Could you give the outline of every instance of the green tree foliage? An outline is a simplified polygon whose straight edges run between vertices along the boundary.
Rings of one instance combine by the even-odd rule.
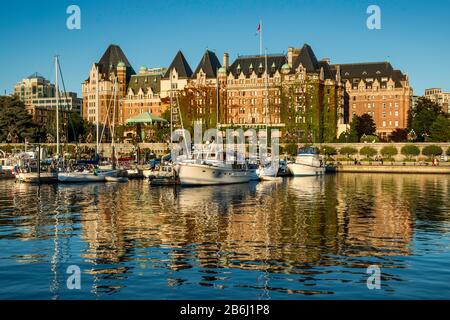
[[[361,148],[359,152],[361,156],[362,155],[363,155],[370,159],[378,153],[374,148],[368,146],[364,146],[366,147]]]
[[[398,149],[394,146],[384,146],[380,151],[381,155],[385,156],[383,157],[391,158],[396,155],[398,154]]]
[[[0,142],[22,142],[26,139],[29,141],[34,141],[41,138],[45,135],[44,129],[36,125],[32,120],[32,116],[26,111],[24,103],[17,97],[0,96]]]
[[[408,128],[414,130],[417,136],[417,141],[425,141],[427,137],[431,135],[431,128],[433,124],[436,120],[438,116],[442,113],[441,107],[437,104],[426,98],[422,97],[419,98],[415,109],[411,111],[411,119],[410,124],[411,128]]]
[[[401,154],[407,157],[408,161],[409,159],[410,161],[413,156],[417,156],[420,154],[420,150],[417,146],[413,145],[406,145],[401,148]]]
[[[347,158],[351,158],[349,157],[358,153],[358,150],[356,148],[350,147],[343,147],[339,149],[339,154],[348,156],[347,157]]]
[[[424,147],[422,150],[422,154],[431,158],[437,156],[442,155],[443,151],[444,150],[440,147],[435,145],[431,145]]]
[[[291,143],[293,142],[286,144],[284,150],[282,151],[289,155],[294,156],[298,153],[297,152],[298,147],[296,143]]]
[[[389,136],[389,140],[393,142],[405,142],[407,141],[408,131],[404,129],[398,128],[397,127]]]
[[[379,142],[379,140],[378,136],[372,135],[366,135],[361,137],[360,142],[366,143],[364,142],[370,143],[374,143]]]
[[[440,142],[450,142],[450,119],[448,119],[444,116],[442,115],[438,115],[436,119],[431,126],[430,131],[431,141]]]
[[[320,148],[320,154],[326,155],[328,156],[332,156],[337,154],[337,150],[333,146],[329,146],[325,145]]]
[[[362,116],[356,116],[358,115],[353,116],[352,120],[350,124],[350,136],[353,139],[357,138],[357,142],[359,142],[362,136],[364,135],[368,136],[375,135],[376,130],[376,126],[374,121],[371,115],[367,114],[363,114]]]

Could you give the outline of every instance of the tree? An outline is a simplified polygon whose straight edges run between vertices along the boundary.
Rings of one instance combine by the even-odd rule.
[[[352,132],[351,130],[346,130],[348,131],[343,132],[339,135],[338,142],[341,143],[355,143],[360,141],[358,141],[358,137],[356,131],[356,130]]]
[[[364,135],[368,136],[373,135],[375,135],[376,130],[376,126],[374,121],[371,115],[367,114],[364,114],[361,116],[354,115],[350,124],[350,136],[354,137],[356,136],[357,137],[357,141],[360,141],[361,137]]]
[[[11,97],[3,96],[0,99],[0,142],[21,142],[25,140],[32,141],[37,140],[45,134],[43,129],[33,122],[32,117],[27,111],[23,102],[16,96]]]
[[[358,150],[356,148],[350,147],[343,147],[339,150],[339,154],[348,156],[346,157],[349,158],[350,158],[351,155],[354,155],[358,153]]]
[[[380,152],[383,156],[389,158],[390,160],[394,156],[398,154],[398,149],[394,146],[386,146],[382,148]]]
[[[332,146],[325,146],[327,145],[320,147],[320,153],[329,156],[327,157],[338,154],[337,153],[337,149]]]
[[[298,145],[295,143],[291,143],[293,142],[286,144],[284,149],[283,151],[289,155],[296,155],[297,153]]]
[[[376,155],[379,152],[373,148],[368,146],[364,146],[366,147],[361,148],[359,152],[360,154],[365,156],[369,159]]]
[[[449,147],[446,152],[446,155],[449,156],[450,156],[450,147]]]
[[[450,119],[448,119],[444,116],[442,115],[438,115],[436,119],[433,123],[430,129],[430,131],[431,141],[440,142],[449,142],[450,140]]]
[[[436,156],[442,155],[443,151],[444,150],[440,147],[435,145],[431,145],[424,147],[422,150],[422,154],[429,157],[429,158],[433,158]]]
[[[405,129],[398,128],[391,132],[391,133],[389,136],[389,140],[393,142],[406,142],[407,140],[408,135],[408,131]]]
[[[416,134],[419,141],[425,141],[427,137],[431,135],[430,129],[437,118],[442,112],[441,107],[437,104],[426,98],[422,97],[419,98],[415,109],[411,111],[411,120],[410,122],[411,128],[408,129],[413,129]]]
[[[377,136],[373,135],[363,135],[360,140],[360,142],[374,143],[379,142],[379,138]]]
[[[401,154],[407,157],[408,161],[409,159],[410,161],[413,156],[417,156],[420,154],[420,150],[417,146],[413,145],[406,145],[401,148]]]

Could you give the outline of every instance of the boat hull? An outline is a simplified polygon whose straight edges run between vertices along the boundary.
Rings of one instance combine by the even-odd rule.
[[[288,163],[288,168],[292,175],[297,177],[302,176],[317,176],[324,175],[325,173],[325,167],[316,166],[298,163],[290,163],[289,165]]]
[[[16,180],[20,182],[36,184],[39,183],[54,183],[58,182],[58,177],[57,173],[55,173],[41,172],[39,176],[38,173],[34,172],[30,173],[19,173],[15,175]]]
[[[177,169],[179,180],[181,185],[216,185],[229,184],[248,183],[252,178],[251,170],[234,170],[230,168],[220,167],[198,164],[179,164]]]
[[[99,174],[100,175],[95,175],[95,174],[91,172],[87,173],[81,172],[73,172],[69,173],[63,172],[65,173],[60,173],[58,176],[58,181],[64,183],[72,183],[93,182],[101,182],[105,181],[105,175]]]
[[[104,182],[106,177],[117,177],[117,170],[107,170],[105,171],[101,171],[96,174],[92,172],[62,172],[58,174],[58,181],[64,183],[73,183],[96,182]]]

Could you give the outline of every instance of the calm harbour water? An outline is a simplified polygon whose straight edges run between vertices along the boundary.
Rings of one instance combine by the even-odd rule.
[[[409,298],[436,299],[450,298],[450,176],[419,175],[340,174],[334,176],[287,179],[280,182],[266,182],[238,185],[190,188],[170,187],[151,187],[145,181],[132,181],[126,184],[109,184],[34,186],[0,180],[0,299],[405,299]],[[369,290],[366,285],[368,265],[379,265],[382,275],[380,290]],[[66,268],[77,264],[81,269],[81,290],[68,290]]]

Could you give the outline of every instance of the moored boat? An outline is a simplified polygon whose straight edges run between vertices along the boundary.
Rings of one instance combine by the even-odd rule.
[[[313,147],[304,147],[299,149],[294,163],[288,163],[288,168],[293,176],[316,176],[325,174],[325,169],[324,162],[319,155],[317,148]]]

